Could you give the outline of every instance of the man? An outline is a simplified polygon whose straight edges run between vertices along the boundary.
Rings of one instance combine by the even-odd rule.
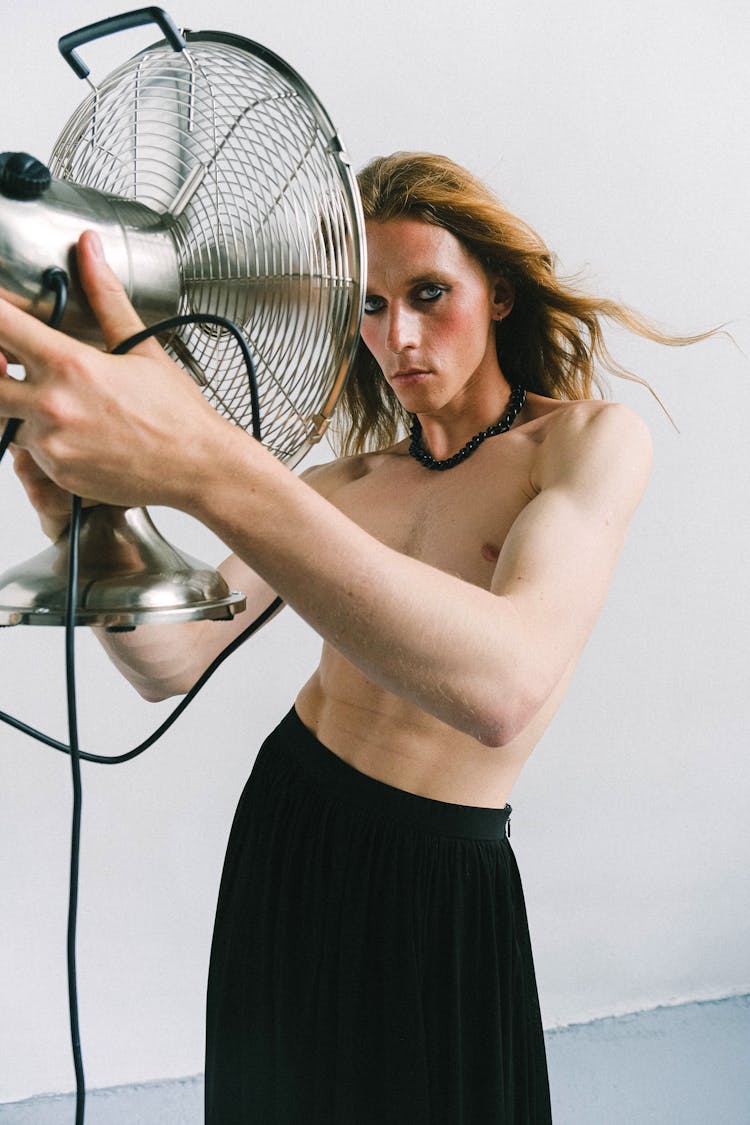
[[[222,568],[231,585],[248,593],[247,612],[220,631],[211,623],[145,628],[104,642],[119,667],[148,699],[186,691],[212,657],[277,593],[317,630],[325,642],[320,666],[298,695],[294,709],[265,744],[236,816],[220,895],[209,989],[206,1121],[284,1123],[545,1123],[551,1120],[541,1026],[520,882],[505,834],[512,783],[559,705],[606,594],[624,536],[650,470],[650,443],[644,425],[625,408],[584,398],[575,402],[510,384],[499,334],[526,311],[528,285],[443,220],[436,201],[379,214],[365,192],[369,270],[362,340],[391,399],[418,422],[411,439],[314,469],[299,480],[249,437],[216,415],[192,383],[149,342],[126,357],[107,356],[68,340],[5,304],[0,305],[0,348],[26,366],[27,381],[0,380],[0,414],[21,419],[15,454],[17,471],[52,537],[67,523],[68,492],[115,504],[176,506],[203,521],[234,553]],[[78,246],[81,278],[110,348],[141,326],[89,233]],[[444,161],[456,198],[466,198],[466,182]],[[435,184],[422,165],[409,181]]]

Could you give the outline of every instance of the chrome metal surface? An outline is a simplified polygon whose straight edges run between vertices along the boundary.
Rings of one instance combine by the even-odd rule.
[[[49,321],[55,299],[41,284],[42,273],[49,267],[60,267],[69,274],[70,286],[61,330],[87,342],[101,344],[101,333],[79,285],[73,248],[82,229],[94,229],[100,235],[107,260],[118,275],[136,309],[149,324],[176,314],[180,302],[181,280],[176,244],[164,217],[147,206],[108,195],[80,185],[54,179],[40,199],[19,200],[0,195],[0,295],[30,313]]]
[[[216,570],[173,547],[161,536],[146,510],[98,506],[83,510],[80,537],[77,625],[100,625],[109,628],[123,628],[145,623],[179,622],[209,618],[227,620],[244,609],[245,595],[230,591],[222,576]],[[67,598],[68,540],[66,535],[48,549],[0,575],[0,625],[64,625]]]
[[[188,46],[177,54],[168,44],[156,44],[128,61],[91,90],[63,130],[49,161],[54,180],[48,192],[35,203],[0,200],[0,291],[41,318],[49,319],[53,298],[41,292],[40,275],[55,264],[71,273],[71,300],[60,327],[79,338],[94,341],[100,336],[76,281],[74,245],[81,230],[94,226],[102,237],[108,257],[147,325],[174,314],[206,312],[226,316],[245,332],[256,364],[264,445],[285,463],[296,464],[326,429],[345,382],[357,344],[364,297],[364,229],[359,194],[347,154],[328,115],[303,79],[275,54],[246,39],[211,31],[183,33]],[[230,593],[213,572],[154,538],[145,513],[95,508],[87,512],[82,538],[79,622],[125,627],[145,621],[174,621],[233,614],[239,608],[241,595]],[[252,417],[248,373],[230,332],[204,326],[190,326],[170,334],[164,346],[191,375],[218,412],[248,430]],[[0,624],[63,624],[68,545],[63,541],[0,578]],[[180,418],[175,417],[175,440],[179,440]]]

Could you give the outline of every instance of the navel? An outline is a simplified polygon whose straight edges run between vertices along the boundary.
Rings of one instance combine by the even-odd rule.
[[[481,552],[482,556],[488,561],[493,562],[497,562],[500,552],[498,547],[494,544],[490,542],[487,542],[482,545]]]

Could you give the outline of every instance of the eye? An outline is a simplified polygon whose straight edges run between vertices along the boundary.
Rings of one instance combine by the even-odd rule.
[[[417,299],[423,302],[433,302],[439,299],[446,291],[446,287],[435,283],[427,283],[419,288],[417,292]]]
[[[385,303],[381,297],[368,295],[365,299],[364,306],[364,315],[372,315],[381,311],[384,307]]]

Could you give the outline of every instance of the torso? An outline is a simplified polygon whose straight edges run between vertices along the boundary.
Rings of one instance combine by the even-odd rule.
[[[542,447],[561,411],[582,406],[532,396],[510,432],[488,439],[464,463],[444,472],[430,471],[408,456],[406,441],[385,452],[346,459],[317,471],[310,483],[360,526],[391,548],[488,590],[503,542],[518,513],[536,496],[535,472]],[[518,738],[500,749],[490,749],[432,717],[408,701],[373,684],[331,646],[325,644],[319,668],[300,693],[295,704],[301,719],[323,744],[355,768],[390,785],[437,800],[488,807],[503,806],[522,767],[559,706],[572,673],[569,668],[540,712]]]

